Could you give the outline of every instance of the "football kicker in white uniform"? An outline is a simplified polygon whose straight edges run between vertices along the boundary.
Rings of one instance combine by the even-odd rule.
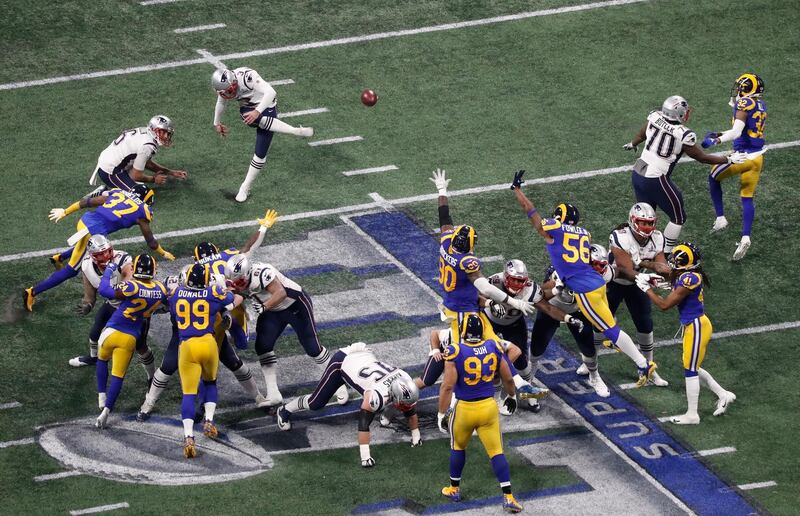
[[[664,231],[666,242],[665,252],[669,253],[677,242],[683,225],[687,219],[682,193],[671,178],[672,173],[683,153],[700,162],[710,164],[741,163],[747,159],[744,153],[734,153],[728,156],[706,154],[697,143],[697,137],[694,131],[683,125],[688,121],[691,110],[686,99],[676,95],[665,100],[660,111],[653,111],[649,114],[645,123],[631,141],[622,147],[626,150],[635,150],[640,143],[646,142],[645,147],[633,168],[632,181],[636,200],[659,208],[667,214],[670,220]]]
[[[370,425],[375,415],[391,404],[406,416],[411,435],[411,446],[416,447],[422,444],[416,411],[416,403],[419,398],[419,391],[413,380],[405,371],[379,361],[365,343],[357,342],[334,353],[317,386],[312,394],[301,396],[282,406],[277,412],[278,427],[282,430],[290,430],[292,426],[291,419],[292,414],[304,410],[321,410],[338,389],[345,385],[349,385],[364,397],[360,408],[358,424],[358,438],[362,467],[371,467],[376,464],[370,453]]]
[[[152,159],[161,147],[171,146],[174,129],[172,121],[164,115],[155,115],[146,126],[124,131],[103,150],[99,157],[95,170],[90,179],[90,185],[96,186],[98,178],[105,184],[91,193],[98,194],[106,188],[118,188],[131,191],[137,183],[146,183],[165,184],[168,176],[184,180],[187,176],[187,172],[182,170],[173,170],[158,164]],[[143,174],[145,169],[155,171],[154,175]]]
[[[238,100],[241,117],[245,124],[256,129],[256,140],[255,151],[245,178],[235,198],[236,202],[243,202],[247,199],[252,184],[264,165],[273,134],[277,132],[303,137],[311,137],[314,133],[313,128],[294,127],[278,119],[276,92],[272,86],[261,78],[257,71],[244,67],[232,70],[218,69],[212,74],[211,85],[218,95],[214,112],[213,124],[217,133],[224,137],[228,132],[228,128],[220,122],[227,100]]]

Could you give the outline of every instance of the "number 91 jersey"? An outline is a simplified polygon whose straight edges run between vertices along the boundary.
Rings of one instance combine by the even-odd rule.
[[[373,392],[368,400],[373,411],[381,411],[390,400],[390,384],[399,377],[403,377],[411,383],[411,377],[403,370],[379,361],[370,349],[363,343],[358,342],[341,349],[346,355],[341,366],[341,371],[346,383],[363,395],[367,391]]]
[[[214,333],[214,324],[217,313],[227,309],[233,309],[234,295],[215,285],[200,290],[190,289],[186,287],[180,287],[173,293],[169,300],[171,312],[175,318],[178,329],[179,341],[183,341],[190,338]]]
[[[445,360],[454,363],[457,369],[458,377],[454,392],[457,399],[465,401],[471,401],[494,396],[494,379],[502,359],[502,351],[496,340],[489,339],[476,344],[464,342],[457,343],[451,342],[445,347],[444,354]]]
[[[555,219],[542,219],[542,227],[554,241],[550,244],[546,244],[546,248],[551,259],[551,264],[566,286],[578,293],[588,293],[606,284],[602,277],[590,266],[590,257],[591,235],[588,230],[581,227],[564,224]]]

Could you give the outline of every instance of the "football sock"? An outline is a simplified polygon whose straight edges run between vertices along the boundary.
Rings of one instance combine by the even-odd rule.
[[[47,278],[33,287],[33,292],[34,296],[38,295],[43,292],[48,290],[77,275],[79,272],[69,265],[66,265],[59,270],[55,271]]]
[[[318,364],[323,365],[327,364],[330,358],[330,352],[322,345],[322,350],[318,356],[312,357],[314,361]]]
[[[292,126],[276,118],[264,116],[258,121],[258,126],[262,129],[278,133],[290,134],[297,136],[301,136],[301,129]]]
[[[687,370],[685,374],[693,376],[685,376],[686,392],[688,404],[687,414],[696,416],[698,413],[698,406],[700,386],[700,380],[697,374]]]
[[[137,351],[139,361],[145,370],[149,380],[154,377],[155,370],[154,356],[152,352],[149,348],[143,353],[138,353]]]
[[[233,372],[236,378],[245,392],[246,392],[254,399],[260,395],[256,382],[252,375],[251,371],[248,365],[242,364],[243,365]]]
[[[108,361],[99,359],[96,364],[96,371],[97,389],[98,393],[106,393],[107,389],[108,377]]]
[[[98,344],[95,340],[89,339],[89,352],[91,357],[97,357],[98,348]]]
[[[668,222],[663,232],[663,235],[665,239],[664,253],[670,253],[675,245],[677,245],[680,236],[682,225],[679,225],[672,222]]]
[[[240,189],[249,190],[253,182],[259,174],[266,160],[266,157],[259,157],[254,155],[248,168],[247,174],[245,179],[240,188]]]
[[[184,435],[187,437],[193,437],[193,430],[194,422],[193,418],[185,418],[182,420],[184,429]]]
[[[523,371],[530,372],[530,366],[527,354],[524,350],[517,359],[513,363],[518,372],[523,376]]]
[[[465,450],[451,450],[450,459],[450,473],[451,485],[455,486],[459,485],[451,483],[453,480],[460,481],[466,458]]]
[[[123,378],[118,376],[112,375],[107,395],[106,406],[109,410],[113,410],[116,400],[120,393],[123,382]]]
[[[532,372],[532,368],[530,364],[531,363],[527,363],[526,367],[518,369],[519,374],[522,378],[528,382],[530,382],[533,376]]]
[[[529,359],[529,364],[531,368],[531,377],[535,376],[536,373],[538,369],[538,364],[539,360],[541,357],[541,355],[537,356],[531,355]]]
[[[581,355],[582,361],[587,367],[590,372],[596,372],[598,368],[597,361],[597,356],[592,357],[588,357],[582,354]]]
[[[171,376],[166,374],[159,368],[154,372],[153,379],[146,397],[153,405],[159,398],[161,394],[166,387]]]
[[[698,368],[698,375],[700,379],[701,384],[710,389],[718,398],[723,396],[722,395],[727,391],[720,386],[712,376],[712,375],[702,368]]]
[[[287,403],[284,407],[288,412],[293,413],[304,410],[308,409],[308,395],[304,395],[296,398]]]
[[[500,453],[491,458],[491,462],[492,468],[497,479],[501,486],[502,487],[510,486],[510,472],[507,460],[504,454]]]
[[[754,203],[754,199],[746,197],[741,197],[742,207],[743,228],[742,232],[743,236],[750,236],[752,226],[754,218],[755,210]]]
[[[195,408],[195,403],[197,396],[196,394],[183,394],[182,402],[181,407],[181,416],[184,423],[184,428],[186,425],[186,421],[187,419],[193,423],[194,422]]]
[[[639,351],[633,341],[628,334],[620,330],[616,340],[612,339],[614,343],[620,350],[634,361],[639,368],[647,368],[648,362],[644,356]]]
[[[279,393],[277,382],[277,373],[276,369],[277,359],[274,352],[268,352],[259,356],[259,359],[266,384],[267,392],[267,396],[270,396],[275,393]]]
[[[640,350],[645,357],[648,363],[653,360],[654,340],[654,335],[652,331],[648,333],[637,333],[637,337],[636,339]]]
[[[593,332],[593,337],[594,345],[597,346],[602,346],[602,342],[607,339],[606,338],[604,334],[594,329]]]
[[[724,215],[723,193],[720,182],[710,175],[708,177],[709,191],[715,211],[717,217],[725,216]]]

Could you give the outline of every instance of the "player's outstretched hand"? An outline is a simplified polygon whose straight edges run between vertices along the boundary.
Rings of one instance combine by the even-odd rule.
[[[52,222],[57,223],[61,220],[66,216],[65,209],[59,208],[51,209],[48,217]]]
[[[80,316],[84,316],[89,314],[93,307],[92,303],[85,302],[81,301],[75,308],[75,313]]]
[[[184,170],[171,170],[170,173],[171,177],[181,180],[185,180],[188,176],[188,172]]]
[[[506,301],[511,307],[521,311],[525,315],[531,315],[535,309],[533,303],[518,299],[514,298],[510,298]]]
[[[438,168],[433,172],[433,176],[430,179],[435,185],[440,196],[447,196],[447,188],[451,180],[446,178],[446,171]]]
[[[167,175],[162,173],[158,173],[153,176],[153,180],[154,184],[158,185],[162,185],[166,183],[167,181]]]
[[[369,468],[374,467],[376,463],[374,459],[371,457],[366,458],[368,459],[362,459],[361,462],[361,466],[365,468]]]
[[[525,181],[523,177],[525,170],[520,170],[515,173],[510,189],[514,190],[521,187]]]
[[[582,332],[584,328],[584,324],[582,320],[567,314],[564,320],[565,323],[569,326],[576,329],[578,332]]]
[[[623,145],[623,150],[636,152],[638,147],[631,142],[627,143],[628,144]]]
[[[267,229],[271,228],[276,222],[278,217],[278,213],[273,209],[268,209],[266,212],[264,217],[257,219],[259,225]]]
[[[728,163],[734,164],[738,164],[747,161],[748,157],[747,158],[747,153],[741,152],[735,152],[727,156]]]
[[[218,124],[214,126],[215,131],[222,137],[226,137],[228,133],[228,127],[222,124]]]
[[[714,132],[708,132],[705,136],[701,144],[701,148],[708,148],[712,146],[717,145],[719,142],[718,138],[718,134]]]
[[[437,413],[437,422],[438,428],[441,433],[445,434],[449,433],[449,419],[452,409],[448,409],[445,413]]]

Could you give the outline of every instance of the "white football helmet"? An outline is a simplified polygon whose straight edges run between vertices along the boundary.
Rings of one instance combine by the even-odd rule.
[[[172,145],[172,138],[174,131],[174,125],[170,118],[164,115],[156,115],[149,120],[148,127],[148,132],[157,139],[160,145],[167,147]]]
[[[601,244],[592,244],[590,247],[590,263],[594,270],[601,274],[604,273],[608,266],[608,259],[609,253]]]
[[[238,91],[238,80],[234,72],[230,70],[222,68],[214,71],[212,75],[211,82],[212,87],[221,98],[228,100],[235,99]]]
[[[414,381],[405,375],[401,375],[394,380],[390,385],[390,396],[396,408],[406,411],[413,407],[419,399],[419,390]]]
[[[114,253],[113,247],[106,237],[106,236],[98,234],[91,237],[87,244],[87,250],[93,262],[99,267],[104,267],[113,259]]]
[[[508,293],[514,296],[524,289],[529,279],[529,277],[526,265],[520,259],[512,259],[507,262],[503,274],[503,279],[504,285]]]
[[[632,232],[642,237],[649,237],[656,228],[657,215],[654,209],[650,204],[642,202],[638,202],[631,207],[629,214],[628,225]]]
[[[228,259],[225,265],[225,278],[232,283],[233,287],[239,290],[245,289],[249,285],[252,266],[250,261],[245,254],[237,254]]]
[[[667,120],[683,123],[687,123],[691,109],[687,102],[682,96],[674,95],[669,97],[663,102],[661,111]]]

